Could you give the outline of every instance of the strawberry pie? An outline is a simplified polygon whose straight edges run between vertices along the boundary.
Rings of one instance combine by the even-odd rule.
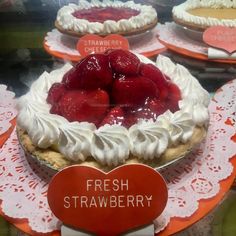
[[[143,56],[132,54],[130,51],[120,50],[109,50],[103,54],[92,54],[86,57],[74,66],[67,64],[60,69],[55,70],[50,73],[44,72],[32,85],[29,92],[18,100],[19,113],[17,122],[20,141],[26,152],[40,160],[44,161],[54,169],[58,170],[64,167],[75,163],[92,165],[106,170],[125,163],[134,163],[141,162],[156,167],[172,161],[185,155],[197,144],[203,139],[206,133],[209,116],[207,107],[209,102],[209,95],[183,65],[174,64],[171,60],[163,56],[158,56],[156,64]]]
[[[155,10],[152,6],[137,4],[132,1],[125,2],[117,1],[110,1],[110,0],[101,2],[99,1],[95,1],[89,2],[84,0],[80,0],[78,5],[74,4],[70,4],[61,8],[58,12],[55,24],[56,28],[63,33],[69,34],[75,36],[81,36],[86,34],[90,34],[107,35],[112,33],[124,35],[132,35],[141,33],[146,31],[154,27],[157,23],[157,14]]]

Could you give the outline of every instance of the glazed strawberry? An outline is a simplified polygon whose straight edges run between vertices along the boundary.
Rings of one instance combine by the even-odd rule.
[[[67,87],[71,89],[95,89],[99,88],[104,89],[108,87],[112,82],[112,71],[107,56],[103,54],[91,54],[85,58],[76,65],[74,70],[69,74],[63,80]]]
[[[128,111],[128,117],[130,117],[134,116],[137,122],[140,119],[148,120],[151,119],[156,120],[158,116],[165,112],[168,108],[168,107],[165,103],[161,101],[156,98],[151,98],[153,99],[147,99],[144,105],[141,107],[136,108]]]
[[[140,73],[141,75],[150,79],[156,84],[159,90],[159,97],[162,101],[163,100],[167,97],[168,93],[167,85],[168,81],[166,76],[155,66],[151,64],[146,64],[142,63],[140,66]]]
[[[53,104],[57,102],[58,102],[61,97],[66,92],[66,88],[65,88],[64,84],[58,83],[54,83],[49,90],[48,94],[47,99],[46,99],[49,104]]]
[[[134,75],[138,74],[140,63],[140,61],[138,57],[130,52],[126,50],[118,49],[119,50],[114,50],[112,51],[108,54],[110,63],[112,68],[113,72],[115,72],[127,75]]]
[[[54,114],[61,115],[60,107],[58,103],[54,103],[51,108],[50,111],[51,114]]]
[[[167,101],[166,101],[170,110],[173,112],[178,111],[176,110],[180,110],[179,109],[178,103],[180,99],[181,101],[181,93],[179,88],[178,87],[178,86],[171,82],[169,82],[168,85],[168,94]]]
[[[76,70],[74,67],[66,73],[63,77],[62,82],[65,86],[66,88],[71,90],[74,89],[79,89],[80,87],[79,78],[78,80],[79,76],[79,73],[78,72],[80,71]]]
[[[151,111],[149,107],[144,105],[144,106],[137,108],[133,110],[129,111],[127,117],[129,117],[129,119],[133,116],[134,116],[133,120],[136,120],[136,122],[140,119],[145,119],[145,120],[149,119],[153,119],[155,118],[155,114]]]
[[[124,118],[124,111],[118,106],[116,107],[115,107],[109,111],[109,112],[103,120],[101,124],[99,125],[102,126],[106,124],[115,125],[113,124],[121,125],[123,124]]]
[[[158,95],[158,89],[157,89],[155,84],[149,79],[144,77],[139,76],[137,77],[121,77],[121,78],[114,81],[112,89],[112,97],[115,104],[126,107],[140,107],[140,105],[143,105],[146,99],[149,98],[157,97]]]
[[[162,114],[167,110],[169,109],[168,104],[167,104],[164,102],[154,98],[155,99],[150,99],[147,103],[148,108],[150,109],[153,114],[154,114],[153,119],[156,120],[158,116]]]
[[[60,99],[59,103],[60,111],[63,117],[64,117],[70,121],[78,121],[80,122],[85,121],[93,123],[97,125],[102,121],[106,113],[109,106],[109,98],[108,94],[104,91],[99,89],[91,91],[81,90],[75,90],[69,91]]]
[[[123,125],[127,128],[128,128],[137,123],[138,120],[135,114],[136,113],[130,112],[129,112],[125,114],[125,118],[123,122]]]

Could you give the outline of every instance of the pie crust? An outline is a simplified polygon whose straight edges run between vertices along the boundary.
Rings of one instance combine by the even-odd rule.
[[[118,34],[124,36],[131,36],[141,34],[146,32],[152,29],[157,25],[158,21],[158,19],[157,19],[151,23],[137,29],[131,29],[128,31],[120,31],[122,30],[113,33]],[[71,30],[66,30],[57,22],[59,21],[55,21],[55,26],[61,33],[76,37],[81,37],[85,35],[85,34],[89,34],[89,32],[86,32],[82,33]],[[106,36],[110,34],[105,32],[99,32],[101,33],[97,33],[95,34],[102,36]]]
[[[114,166],[104,166],[100,164],[91,157],[87,158],[86,161],[80,162],[82,161],[73,162],[65,158],[62,154],[57,151],[50,148],[46,149],[42,149],[34,145],[31,140],[27,132],[18,127],[17,129],[17,133],[19,141],[23,149],[27,156],[36,162],[40,165],[45,165],[54,171],[58,171],[66,167],[77,164],[82,165],[90,166],[98,168],[106,172],[111,170]],[[160,168],[167,164],[178,160],[185,156],[189,153],[206,137],[207,129],[204,127],[200,127],[196,126],[194,129],[193,134],[190,140],[185,143],[180,143],[177,145],[170,146],[160,157],[153,160],[145,161],[136,157],[131,154],[124,164],[140,163],[148,165],[154,168]]]

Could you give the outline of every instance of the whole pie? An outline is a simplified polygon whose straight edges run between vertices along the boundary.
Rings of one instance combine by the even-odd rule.
[[[67,64],[60,69],[55,70],[50,73],[44,72],[32,85],[29,92],[18,100],[19,113],[17,121],[19,139],[26,153],[45,163],[56,171],[73,164],[83,164],[95,166],[104,170],[108,170],[124,163],[144,163],[154,168],[184,156],[191,151],[194,146],[202,141],[206,134],[209,117],[207,108],[209,101],[209,95],[183,65],[174,64],[169,58],[160,55],[155,63],[144,57],[124,50],[110,50],[103,54],[92,54],[84,58],[75,66]]]
[[[119,1],[109,1],[109,0],[101,2],[99,1],[92,1],[90,2],[83,0],[79,1],[78,5],[74,4],[70,4],[61,8],[58,12],[55,24],[56,28],[63,33],[69,34],[71,35],[80,37],[86,34],[91,34],[106,35],[111,34],[132,35],[141,33],[151,29],[156,26],[157,22],[157,14],[155,9],[151,6],[137,4],[132,1],[123,2]]]
[[[181,25],[189,27],[196,30],[204,30],[209,27],[218,25],[223,26],[232,27],[236,27],[236,1],[225,1],[217,0],[213,1],[203,0],[189,0],[173,8],[173,17],[175,22]]]

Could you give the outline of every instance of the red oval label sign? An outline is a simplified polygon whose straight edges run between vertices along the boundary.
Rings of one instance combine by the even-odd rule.
[[[203,37],[203,41],[209,45],[217,48],[225,50],[230,53],[234,53],[232,52],[236,51],[236,28],[231,28],[223,26],[214,26],[209,28],[204,32]]]
[[[88,34],[79,39],[79,40],[76,46],[77,49],[82,56],[86,56],[92,53],[104,53],[106,50],[111,49],[123,49],[128,50],[129,48],[129,43],[127,39],[120,35],[112,34],[105,37],[103,37],[96,35],[92,34]]]
[[[48,203],[54,215],[67,225],[101,235],[117,235],[128,230],[144,225],[149,224],[157,217],[161,214],[165,207],[167,202],[167,187],[164,180],[158,172],[147,166],[139,164],[125,165],[117,168],[108,173],[106,173],[94,168],[83,166],[74,166],[66,168],[53,177],[49,185],[48,194]]]

